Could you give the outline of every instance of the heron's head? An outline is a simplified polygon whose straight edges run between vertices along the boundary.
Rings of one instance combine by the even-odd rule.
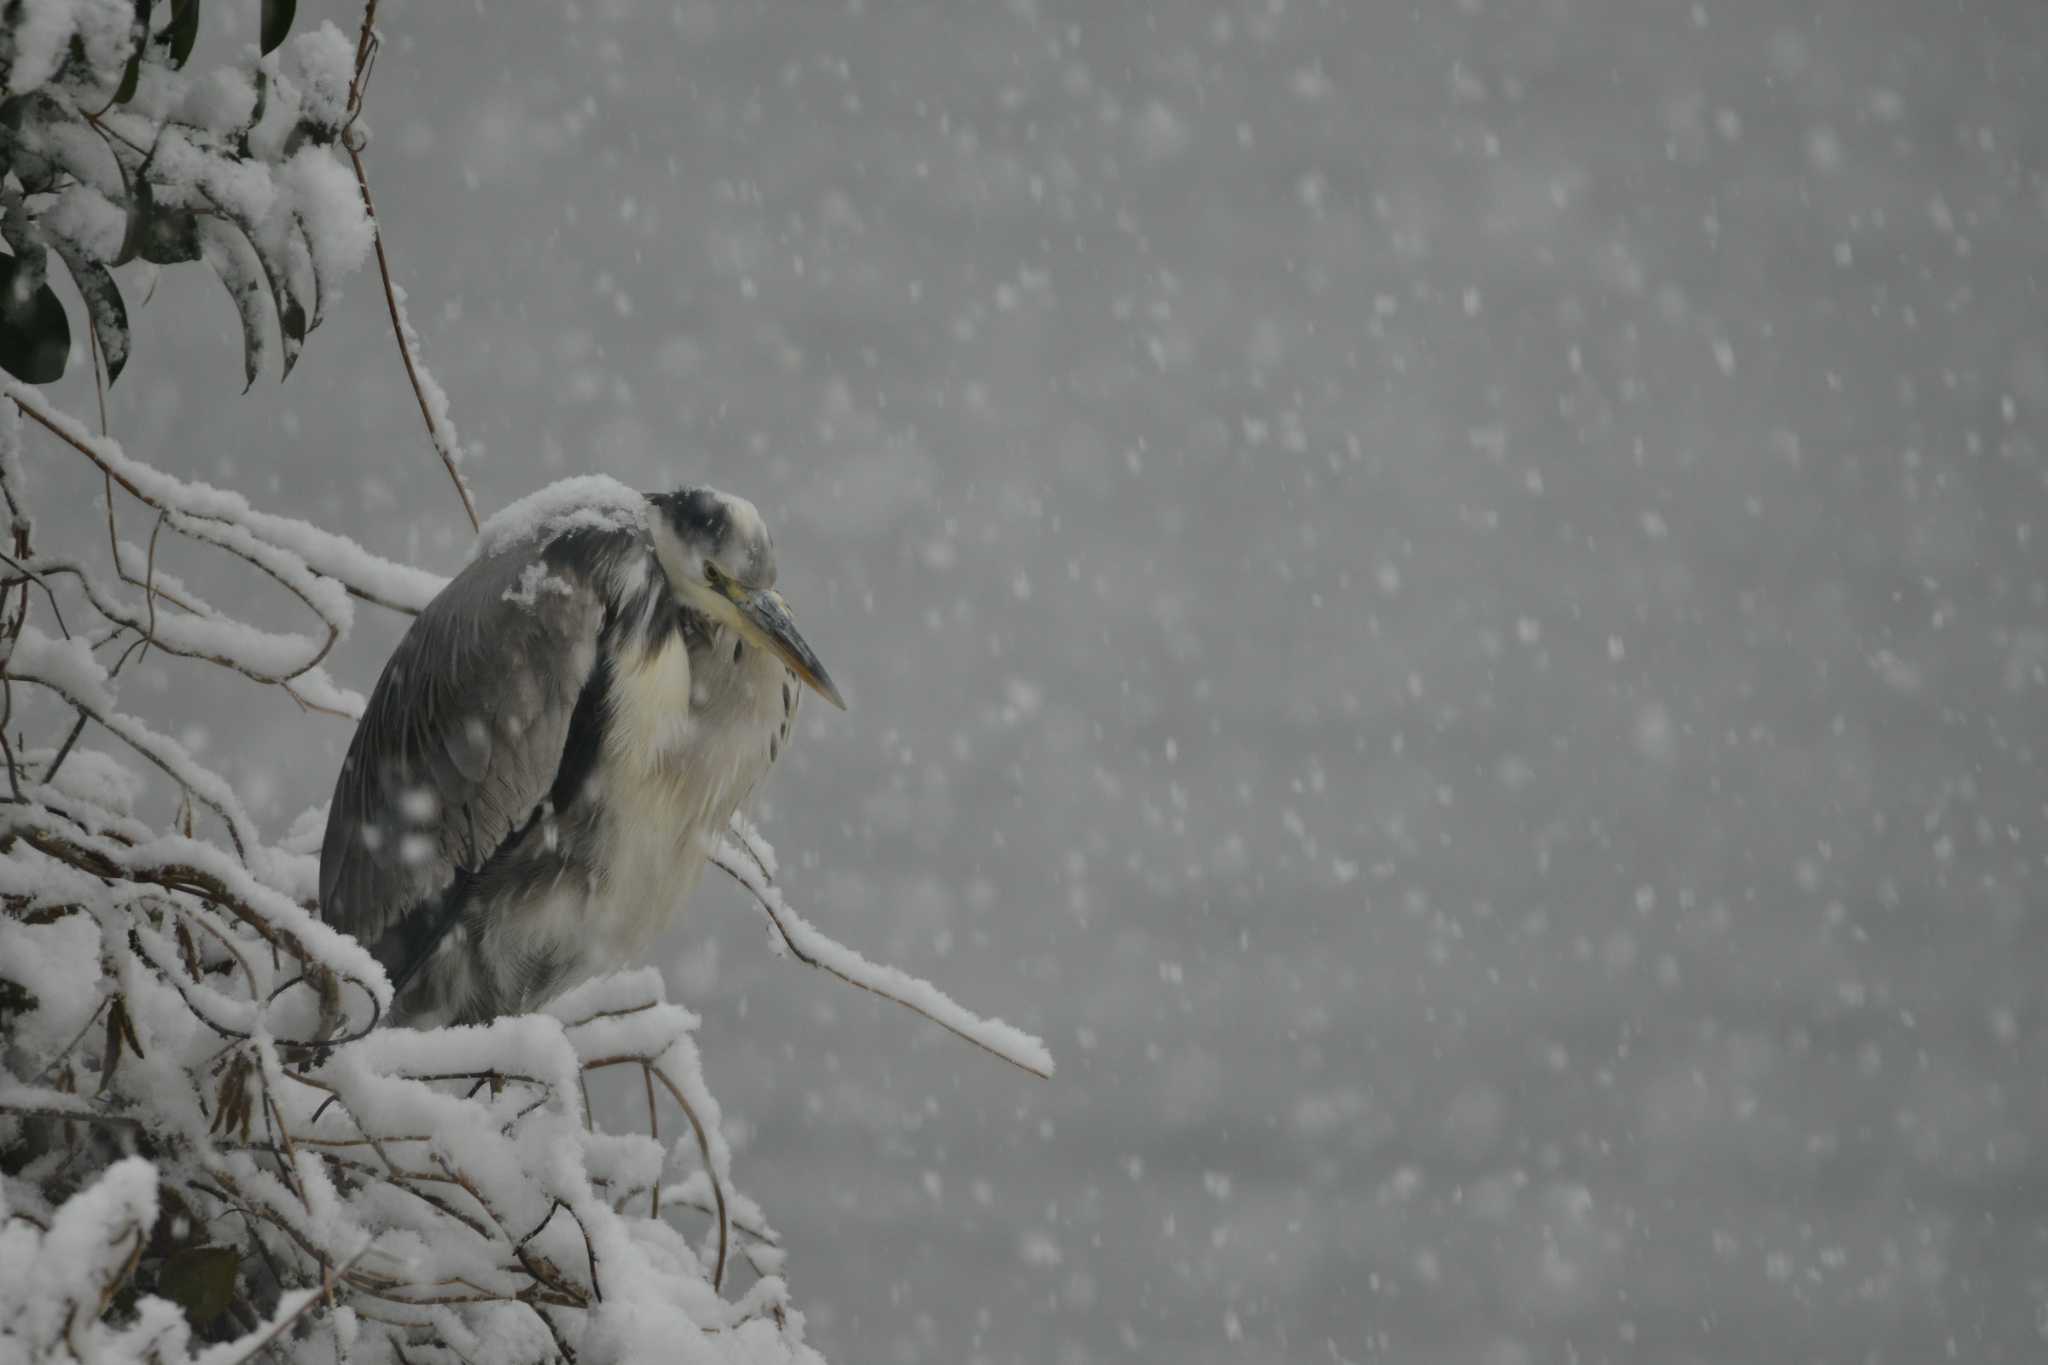
[[[820,695],[843,709],[845,704],[819,660],[798,631],[786,602],[774,588],[776,569],[772,542],[759,512],[748,499],[701,487],[650,495],[649,529],[656,556],[679,603],[735,630],[741,638],[775,654]]]

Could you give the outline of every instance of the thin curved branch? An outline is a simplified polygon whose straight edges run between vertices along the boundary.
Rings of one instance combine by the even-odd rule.
[[[793,956],[801,963],[817,968],[851,985],[905,1007],[986,1052],[1043,1080],[1053,1075],[1052,1057],[1040,1040],[998,1020],[977,1017],[929,983],[873,963],[823,934],[788,906],[774,880],[771,851],[764,849],[759,834],[736,813],[729,834],[714,852],[712,861],[746,888]]]
[[[374,253],[392,331],[431,443],[460,499],[474,533],[481,527],[471,493],[458,468],[463,453],[455,433],[438,415],[425,390],[424,371],[416,359],[417,339],[405,316],[392,276],[381,219],[376,211],[361,153],[365,139],[356,131],[368,85],[381,44],[375,25],[378,0],[367,0],[360,27],[346,107],[348,116],[339,140],[351,161],[364,207],[372,225]]]
[[[81,710],[76,719],[44,772],[42,784],[46,786],[53,782],[87,723],[89,717]],[[17,784],[15,793],[16,799],[20,800],[20,792]]]
[[[639,1055],[622,1055],[586,1061],[583,1065],[585,1073],[621,1065],[638,1065],[667,1089],[691,1125],[699,1147],[704,1169],[711,1184],[717,1211],[718,1246],[712,1281],[714,1291],[721,1290],[728,1257],[731,1223],[722,1184],[717,1174],[707,1131],[680,1087],[653,1058]]]
[[[20,767],[6,734],[7,726],[11,722],[13,709],[12,680],[0,675],[0,753],[5,759],[13,803],[20,804],[25,802],[20,777]]]
[[[424,389],[423,373],[414,356],[417,343],[393,285],[381,221],[375,210],[357,138],[346,138],[342,141],[353,165],[361,195],[374,227],[374,251],[393,332],[404,366],[432,444],[459,497],[474,533],[481,527],[471,492],[458,467],[462,452],[454,433],[438,416]]]
[[[159,628],[155,602],[162,596],[208,626],[231,626],[242,631],[254,629],[183,601],[149,584],[147,612],[109,596],[93,575],[75,562],[47,555],[31,561],[19,561],[0,552],[0,560],[23,574],[62,575],[75,579],[93,609],[109,622],[136,631],[147,643],[170,655],[213,664],[237,672],[260,684],[284,686],[320,666],[340,636],[336,624],[323,620],[324,638],[316,642],[305,637],[282,636],[261,631],[263,640],[306,644],[309,654],[286,669],[263,669],[228,654],[167,638]],[[155,538],[152,534],[150,564],[153,574]]]
[[[20,566],[19,562],[7,556],[0,556],[21,575],[20,585],[25,591],[27,583],[32,583],[44,592],[63,638],[70,639],[71,633],[64,619],[59,602],[47,583],[35,573]],[[15,579],[0,584],[0,588],[9,588],[17,585]]]

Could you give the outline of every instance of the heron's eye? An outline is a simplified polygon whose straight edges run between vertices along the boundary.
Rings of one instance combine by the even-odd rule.
[[[707,558],[703,562],[702,570],[704,578],[707,584],[715,589],[721,589],[732,580],[717,565]]]

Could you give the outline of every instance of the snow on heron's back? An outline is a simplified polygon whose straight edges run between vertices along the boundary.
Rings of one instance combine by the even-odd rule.
[[[644,525],[647,505],[643,495],[607,475],[584,475],[561,480],[512,503],[485,521],[472,550],[472,559],[493,555],[527,539],[545,542],[573,529],[622,529]]]

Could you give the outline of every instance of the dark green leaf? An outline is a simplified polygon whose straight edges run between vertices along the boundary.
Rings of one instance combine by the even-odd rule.
[[[251,112],[243,128],[240,141],[245,159],[249,155],[247,148],[247,133],[263,121],[267,108],[268,90],[268,73],[259,67],[252,72],[255,91],[255,98]]]
[[[311,305],[305,325],[307,332],[319,326],[323,316],[325,297],[324,285],[320,275],[318,258],[313,254],[308,230],[302,216],[296,211],[293,215],[293,227],[300,236],[307,264],[307,274],[311,288]]]
[[[120,201],[126,210],[123,239],[111,264],[117,266],[133,260],[139,253],[153,200],[149,181],[139,173],[131,173],[126,162],[117,156],[116,163],[122,178],[122,195]]]
[[[166,1258],[158,1272],[158,1294],[181,1307],[195,1330],[203,1330],[222,1314],[233,1301],[241,1256],[236,1248],[225,1246],[199,1246],[178,1251]]]
[[[287,378],[292,371],[302,350],[307,329],[306,311],[296,298],[284,298],[278,309],[283,348],[283,367],[281,378]]]
[[[296,12],[296,0],[262,0],[261,11],[261,52],[266,55],[278,47],[289,33]]]
[[[38,90],[0,102],[0,157],[21,181],[23,190],[31,195],[55,189],[68,168],[50,154],[50,140],[45,131],[54,124],[77,121],[70,110],[43,91]]]
[[[167,265],[195,261],[202,257],[196,215],[188,209],[161,207],[151,199],[145,214],[138,245],[138,253],[144,260],[157,265]],[[141,204],[144,198],[138,195],[136,203]]]
[[[160,1181],[158,1188],[158,1215],[147,1245],[147,1256],[159,1260],[167,1258],[198,1240],[205,1228],[204,1222],[192,1215],[188,1205],[177,1186]]]
[[[128,1033],[125,1021],[125,1003],[123,997],[116,995],[112,1000],[105,1027],[105,1041],[101,1065],[101,1090],[111,1083],[118,1068],[123,1043]]]
[[[308,329],[307,312],[297,296],[290,267],[284,251],[289,237],[273,242],[257,231],[253,224],[234,218],[224,218],[241,231],[253,250],[275,305],[283,356],[283,376],[288,377],[295,365]]]
[[[244,342],[245,393],[260,373],[267,344],[265,327],[266,291],[262,275],[250,269],[245,255],[237,247],[234,235],[223,220],[209,217],[202,221],[199,228],[206,258],[219,275],[237,309]]]
[[[130,347],[129,324],[124,302],[108,267],[59,242],[58,249],[78,288],[107,370],[109,384],[118,380],[128,358]]]
[[[135,0],[135,47],[125,67],[122,80],[113,98],[113,104],[126,104],[137,94],[141,61],[148,44],[150,11],[154,0]]]
[[[12,129],[21,130],[57,119],[68,119],[73,117],[67,108],[44,90],[33,90],[25,94],[10,97],[0,102],[0,124]]]
[[[40,1007],[38,997],[26,987],[10,979],[0,977],[0,1018],[31,1012]]]
[[[61,377],[68,363],[71,341],[68,323],[60,300],[44,280],[41,262],[18,256],[0,257],[0,367],[24,382],[34,384],[52,383]]]
[[[138,46],[126,65],[122,79],[113,97],[113,104],[122,105],[133,99],[139,87],[139,76],[142,57],[142,47]]]
[[[189,58],[197,40],[200,12],[200,0],[174,0],[171,19],[162,36],[168,47],[168,63],[175,69],[181,69]]]

